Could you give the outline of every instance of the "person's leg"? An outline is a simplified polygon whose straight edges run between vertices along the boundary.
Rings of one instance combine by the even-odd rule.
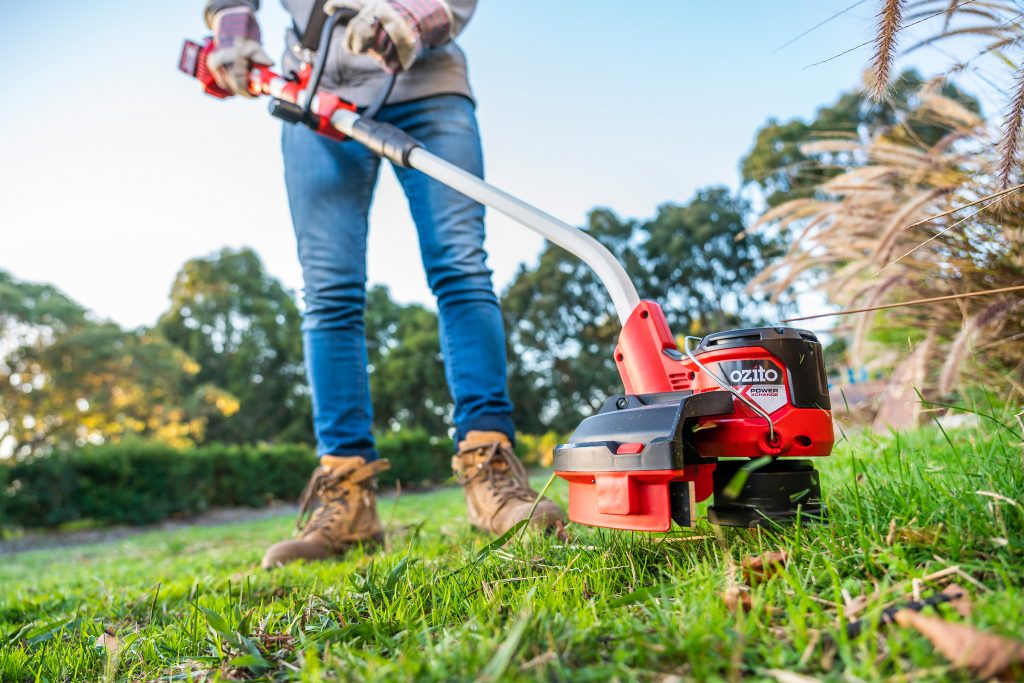
[[[429,284],[437,298],[440,317],[440,336],[448,384],[455,403],[454,416],[458,441],[472,431],[500,432],[513,440],[512,406],[507,391],[505,334],[499,304],[494,292],[484,249],[484,206],[414,170],[396,168],[418,230],[421,252]],[[478,176],[483,175],[483,159],[473,103],[464,96],[444,95],[385,108],[381,118],[398,126],[423,143],[428,150]]]
[[[305,305],[303,327],[304,348],[312,395],[315,434],[320,455],[362,456],[368,460],[376,458],[371,430],[372,409],[368,378],[364,321],[368,216],[380,160],[358,143],[332,141],[299,125],[285,125],[282,140],[287,190],[303,274]]]
[[[511,417],[512,406],[507,393],[505,338],[501,314],[484,253],[484,209],[480,204],[414,170],[396,169],[418,229],[422,256],[429,283],[438,300],[442,348],[449,387],[454,398],[458,448],[452,464],[464,486],[469,519],[472,525],[500,536],[520,521],[529,518],[540,527],[556,527],[562,523],[562,513],[554,503],[544,498],[535,505],[537,494],[530,486],[525,469],[513,452],[514,426]],[[483,172],[482,154],[473,104],[461,96],[438,96],[389,108],[382,116],[422,142],[429,151],[480,177]]]
[[[297,560],[324,559],[341,555],[355,544],[378,545],[384,537],[376,508],[375,475],[389,466],[386,461],[377,460],[371,431],[372,413],[367,373],[367,357],[364,328],[367,217],[380,161],[359,144],[334,142],[299,126],[285,126],[283,136],[286,184],[304,279],[305,306],[303,328],[304,346],[312,394],[315,431],[321,460],[300,502],[301,536],[273,544],[266,552],[260,564],[268,570]]]

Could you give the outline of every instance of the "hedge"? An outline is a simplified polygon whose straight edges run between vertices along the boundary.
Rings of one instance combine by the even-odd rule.
[[[160,444],[141,441],[91,447],[0,464],[0,528],[35,528],[54,527],[82,520],[96,525],[153,523],[167,518],[192,515],[214,507],[246,506],[259,507],[275,501],[296,501],[317,461],[312,450],[304,445],[246,446],[210,445],[182,451]],[[384,436],[377,441],[381,456],[391,459],[392,469],[379,476],[381,487],[391,487],[398,478],[407,486],[444,483],[450,476],[451,441],[432,438],[421,432],[409,431]]]
[[[82,521],[99,526],[118,524],[149,524],[173,517],[188,517],[214,507],[262,507],[276,501],[296,501],[316,463],[315,453],[306,445],[246,446],[208,445],[182,451],[160,443],[138,441],[90,447],[9,462],[0,461],[0,529],[49,528]],[[377,446],[381,456],[390,460],[393,467],[377,477],[382,488],[391,488],[399,478],[404,486],[413,487],[443,483],[451,478],[450,461],[454,446],[450,440],[436,438],[419,431],[402,431],[378,437]],[[552,433],[541,436],[520,435],[516,450],[527,465],[550,465],[550,449],[560,440]]]

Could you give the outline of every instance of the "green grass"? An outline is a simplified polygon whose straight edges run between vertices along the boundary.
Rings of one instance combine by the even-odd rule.
[[[883,437],[862,435],[846,441],[820,466],[831,523],[778,531],[714,530],[706,523],[671,535],[701,539],[660,543],[649,535],[571,527],[569,543],[531,534],[501,549],[467,527],[460,490],[448,489],[383,501],[380,512],[391,528],[388,551],[372,556],[357,551],[343,561],[298,565],[267,573],[256,568],[264,547],[289,533],[291,519],[146,534],[112,544],[34,552],[0,558],[0,681],[132,680],[325,679],[510,680],[737,680],[741,678],[773,680],[770,670],[781,669],[832,680],[947,680],[960,678],[920,635],[877,624],[884,605],[907,599],[912,580],[956,564],[971,578],[951,577],[969,590],[976,607],[968,622],[985,630],[1014,637],[1024,629],[1024,485],[1020,436],[987,420],[980,426],[946,433],[935,427]],[[781,548],[791,555],[785,571],[753,587],[751,611],[730,611],[720,596],[743,557]],[[844,596],[876,595],[866,611],[866,633],[850,641],[842,628]],[[121,647],[115,657],[94,644],[105,628],[115,633]],[[922,585],[925,596],[943,588],[940,580]],[[551,495],[564,505],[565,489],[557,481]],[[939,608],[944,618],[959,619],[951,609]],[[1004,495],[1010,502],[977,491]]]

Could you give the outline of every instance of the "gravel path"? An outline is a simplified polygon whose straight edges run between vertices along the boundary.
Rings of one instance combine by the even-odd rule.
[[[0,556],[9,555],[33,550],[105,543],[124,539],[150,532],[179,530],[195,526],[213,526],[238,523],[285,516],[295,516],[298,508],[294,505],[276,505],[266,508],[230,508],[214,509],[195,517],[177,520],[169,520],[148,526],[128,526],[65,532],[32,532],[21,537],[0,541]]]

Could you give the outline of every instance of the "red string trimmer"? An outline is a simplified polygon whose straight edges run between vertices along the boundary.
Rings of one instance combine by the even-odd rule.
[[[610,397],[598,412],[582,421],[568,441],[554,450],[554,471],[569,484],[569,519],[583,524],[629,530],[668,531],[673,521],[684,527],[695,523],[696,504],[714,495],[707,517],[714,524],[749,527],[823,517],[818,475],[807,458],[830,455],[834,441],[830,405],[821,344],[811,331],[777,326],[708,334],[692,348],[687,336],[680,350],[659,304],[641,300],[620,262],[594,238],[430,153],[404,131],[373,119],[387,92],[361,115],[352,104],[317,88],[334,28],[345,23],[351,16],[336,12],[325,24],[316,61],[287,78],[257,64],[250,75],[250,92],[271,97],[271,113],[293,125],[304,125],[335,140],[351,139],[393,163],[419,171],[514,220],[573,254],[591,267],[609,293],[622,327],[614,356],[625,394]],[[205,62],[213,46],[209,39],[204,45],[186,41],[179,68],[201,81],[207,94],[222,98],[230,95],[217,86]]]

